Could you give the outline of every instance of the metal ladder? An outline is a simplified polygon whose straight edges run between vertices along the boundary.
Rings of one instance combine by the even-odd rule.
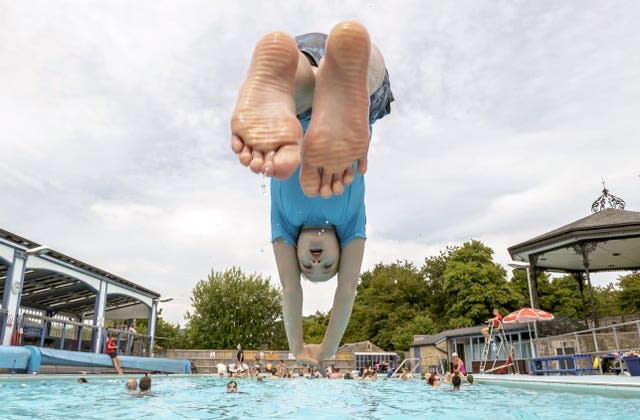
[[[415,374],[414,373],[420,365],[420,359],[418,358],[408,358],[404,360],[403,360],[394,371],[392,376],[390,377],[393,378],[397,376],[399,377],[398,373],[405,365],[407,361],[411,361],[416,362],[414,366],[412,368],[410,372],[411,375]]]
[[[498,329],[494,329],[493,322],[490,324],[489,335],[493,337],[493,341],[484,340],[485,342],[482,353],[482,357],[479,369],[481,373],[488,373],[506,366],[495,366],[502,352],[504,355],[504,359],[508,360],[509,352],[509,344],[506,337],[503,326],[501,321]],[[490,351],[494,352],[494,357],[490,368],[486,369]],[[497,339],[499,339],[499,344],[495,344]]]

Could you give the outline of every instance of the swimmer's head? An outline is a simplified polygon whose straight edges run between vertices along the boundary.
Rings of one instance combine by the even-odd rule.
[[[146,392],[150,390],[151,386],[151,377],[147,374],[149,373],[145,373],[145,376],[141,378],[138,385],[141,392]]]
[[[313,282],[321,282],[329,280],[336,274],[339,264],[340,252],[340,248],[336,234],[333,227],[303,227],[299,233],[297,245],[297,253],[298,261],[301,273],[304,277]]]
[[[126,383],[126,389],[129,390],[136,390],[137,388],[137,383],[136,379],[132,378],[129,378]]]

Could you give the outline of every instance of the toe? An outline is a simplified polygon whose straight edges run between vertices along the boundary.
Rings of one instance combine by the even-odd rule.
[[[358,159],[358,173],[363,176],[367,169],[368,160],[367,157],[363,157],[365,158]]]
[[[245,144],[239,154],[239,159],[242,164],[242,165],[247,166],[249,165],[252,159],[252,149],[247,146]]]
[[[333,177],[332,190],[333,188],[333,194],[337,195],[341,195],[344,191],[343,176],[341,175],[339,176],[337,175]]]
[[[305,195],[312,197],[318,195],[320,188],[321,177],[319,171],[315,168],[309,165],[305,165],[304,162],[301,167],[300,178],[300,184]]]
[[[244,147],[244,142],[236,135],[232,135],[231,144],[232,149],[237,155],[241,152]]]
[[[253,173],[261,173],[263,169],[264,163],[264,155],[262,152],[256,151],[254,150],[251,161],[249,167]]]
[[[274,176],[279,179],[286,179],[290,177],[300,164],[300,152],[299,147],[296,143],[292,145],[287,145],[280,147],[275,155],[272,162],[265,161],[265,175],[270,176]],[[271,164],[271,169],[266,168],[268,164]],[[267,169],[270,173],[267,174]]]
[[[354,177],[354,169],[353,167],[349,167],[344,171],[342,179],[342,182],[344,185],[348,185],[352,184]]]
[[[320,188],[320,194],[322,198],[330,198],[332,195],[332,188],[333,174],[323,173]]]

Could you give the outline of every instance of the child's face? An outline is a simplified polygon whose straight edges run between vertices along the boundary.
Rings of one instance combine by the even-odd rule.
[[[319,282],[328,280],[334,276],[338,269],[340,250],[335,231],[332,227],[324,228],[303,228],[298,236],[297,251],[299,266],[304,276],[311,281],[315,282]]]

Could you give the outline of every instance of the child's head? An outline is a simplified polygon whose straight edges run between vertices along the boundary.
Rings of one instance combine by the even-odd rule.
[[[452,381],[453,389],[459,389],[461,384],[461,379],[459,375],[455,374],[452,378]]]
[[[297,245],[297,255],[299,265],[302,275],[312,282],[320,282],[327,281],[335,275],[338,269],[340,254],[340,248],[336,234],[333,227],[303,227],[299,233]]]
[[[141,392],[146,392],[150,390],[151,386],[151,377],[147,374],[149,373],[145,373],[145,376],[141,378],[138,385]]]
[[[232,380],[228,382],[226,387],[228,393],[234,393],[238,391],[238,386],[236,382]]]
[[[132,378],[129,378],[126,383],[126,389],[129,390],[136,390],[138,386],[136,379]]]

